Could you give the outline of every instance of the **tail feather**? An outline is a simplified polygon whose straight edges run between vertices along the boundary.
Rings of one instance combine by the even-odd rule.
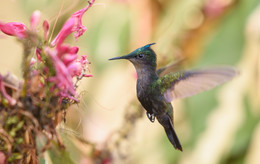
[[[159,122],[164,128],[168,138],[170,142],[171,142],[175,149],[182,151],[182,147],[180,142],[174,129],[173,126],[170,116],[167,114],[162,114],[164,115],[159,115],[158,114],[157,119]]]

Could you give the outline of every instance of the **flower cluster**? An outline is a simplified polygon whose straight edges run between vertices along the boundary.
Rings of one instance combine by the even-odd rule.
[[[69,45],[64,43],[64,40],[73,32],[76,40],[87,30],[82,24],[82,18],[84,14],[93,4],[95,0],[91,0],[88,5],[84,8],[76,12],[67,20],[58,34],[49,44],[48,40],[49,30],[49,25],[48,21],[44,20],[42,25],[43,33],[43,39],[37,39],[41,44],[35,44],[33,52],[34,52],[29,65],[31,72],[31,74],[35,75],[40,74],[44,74],[43,79],[41,83],[42,86],[46,84],[51,84],[51,90],[58,90],[58,92],[53,92],[62,98],[68,98],[78,102],[76,90],[77,84],[76,86],[77,81],[85,77],[91,77],[92,75],[87,73],[89,72],[88,65],[89,63],[85,55],[80,56],[77,54],[79,49],[78,47]],[[36,34],[37,38],[39,38],[38,33],[37,27],[41,20],[41,14],[39,11],[35,11],[32,15],[30,21],[30,26],[29,28],[22,23],[18,22],[12,22],[6,23],[0,22],[0,30],[4,33],[8,35],[17,37],[21,41],[29,38],[31,34]],[[4,77],[0,76],[0,94],[2,94],[4,98],[8,100],[9,104],[14,105],[15,101],[6,93],[3,84],[3,78]],[[40,64],[42,67],[38,67]],[[38,70],[41,69],[41,72]]]

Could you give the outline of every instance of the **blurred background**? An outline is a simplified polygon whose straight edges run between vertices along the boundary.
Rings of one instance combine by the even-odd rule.
[[[81,100],[80,104],[72,106],[67,112],[67,121],[58,127],[71,158],[76,163],[104,163],[112,160],[112,163],[157,163],[166,164],[170,163],[189,164],[193,163],[204,164],[238,164],[242,163],[251,164],[260,164],[260,158],[260,65],[260,0],[254,0],[150,0],[96,0],[95,5],[87,11],[83,18],[83,23],[88,29],[76,43],[72,35],[66,42],[80,48],[79,54],[86,55],[91,63],[90,70],[94,77],[85,79],[80,83]],[[140,47],[153,42],[157,43],[152,47],[157,54],[158,68],[183,58],[185,59],[184,69],[201,68],[214,65],[230,65],[235,67],[240,71],[239,75],[231,81],[217,88],[183,100],[177,100],[172,103],[174,108],[174,124],[176,131],[183,146],[183,152],[176,151],[168,140],[163,128],[157,122],[151,123],[147,118],[136,97],[136,81],[135,70],[131,63],[126,61],[108,61],[109,58],[124,55]],[[23,22],[28,25],[31,13],[36,10],[40,10],[44,19],[49,20],[52,28],[58,12],[62,5],[63,1],[41,0],[1,0],[0,18],[1,22]],[[21,69],[22,47],[14,37],[10,37],[0,34],[0,74],[11,72],[21,79],[22,75]],[[54,31],[54,37],[71,14],[87,5],[87,0],[65,0],[62,11]],[[95,153],[94,151],[91,143],[95,143]],[[93,162],[93,158],[103,158]]]

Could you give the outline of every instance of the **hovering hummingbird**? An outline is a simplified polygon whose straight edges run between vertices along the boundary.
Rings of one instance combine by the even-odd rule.
[[[146,111],[147,116],[151,122],[154,122],[156,118],[160,124],[164,127],[165,131],[170,142],[171,142],[175,149],[182,151],[182,147],[180,142],[174,129],[173,122],[173,108],[170,102],[175,99],[188,97],[206,90],[208,90],[229,80],[235,76],[237,72],[234,68],[230,67],[220,67],[210,68],[202,70],[194,70],[186,71],[170,72],[176,66],[172,65],[168,66],[156,70],[156,55],[154,51],[149,47],[156,43],[152,43],[139,48],[127,55],[119,57],[112,58],[108,60],[126,59],[130,61],[134,66],[136,70],[137,74],[137,95],[138,99]]]

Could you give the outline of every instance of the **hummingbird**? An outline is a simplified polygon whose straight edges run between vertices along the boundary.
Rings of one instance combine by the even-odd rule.
[[[151,122],[155,122],[155,117],[163,127],[166,133],[169,140],[176,150],[183,151],[182,146],[178,138],[173,125],[173,108],[171,102],[175,99],[188,97],[210,89],[227,81],[233,78],[238,72],[232,67],[226,66],[210,68],[198,70],[174,71],[176,68],[176,64],[169,65],[160,69],[156,70],[157,64],[157,60],[156,53],[150,47],[156,43],[151,43],[139,48],[132,52],[124,56],[108,59],[113,60],[124,59],[129,60],[134,66],[136,70],[137,74],[137,81],[136,86],[138,99],[145,110],[148,118]]]

